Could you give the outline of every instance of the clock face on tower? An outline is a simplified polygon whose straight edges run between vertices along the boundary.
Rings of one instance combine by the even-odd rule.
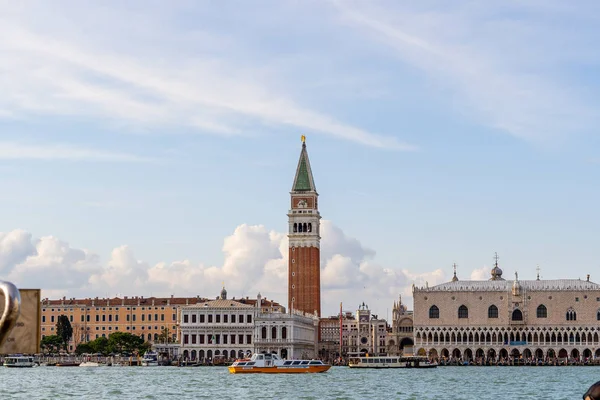
[[[300,199],[297,204],[297,207],[300,208],[306,208],[307,206],[307,201],[304,199]]]

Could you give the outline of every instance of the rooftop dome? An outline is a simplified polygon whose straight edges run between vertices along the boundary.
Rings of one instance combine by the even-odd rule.
[[[497,253],[495,253],[494,260],[495,260],[494,267],[491,271],[491,276],[490,280],[504,280],[502,277],[502,273],[503,273],[502,269],[499,268],[498,263],[499,258]]]

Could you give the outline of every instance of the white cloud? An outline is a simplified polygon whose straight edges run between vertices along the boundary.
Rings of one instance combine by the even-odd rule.
[[[472,280],[485,280],[489,279],[491,269],[486,266],[482,266],[484,267],[478,269],[474,269],[471,273],[470,278]]]
[[[485,6],[438,3],[439,7],[429,3],[404,3],[358,2],[332,0],[343,23],[363,32],[368,39],[381,43],[392,51],[392,55],[423,73],[444,92],[450,93],[449,101],[461,113],[520,138],[538,141],[557,139],[588,128],[599,116],[598,109],[591,106],[587,87],[569,82],[561,67],[580,63],[587,65],[590,57],[598,58],[589,53],[590,31],[567,29],[556,23],[556,18],[562,17],[565,10],[539,4],[535,6],[527,5],[486,2]],[[585,17],[583,12],[575,13],[571,10],[572,22]],[[507,17],[507,8],[516,18]]]
[[[149,161],[149,159],[130,154],[118,152],[112,152],[75,146],[69,145],[52,144],[44,145],[37,145],[4,141],[0,141],[0,159],[9,160],[59,160],[82,161],[121,162],[138,162]]]
[[[379,135],[342,122],[326,114],[298,104],[290,95],[276,89],[277,85],[261,69],[266,68],[255,62],[240,63],[230,48],[220,54],[213,50],[209,55],[201,53],[216,36],[194,35],[196,55],[172,53],[169,46],[180,46],[182,38],[176,27],[168,24],[161,24],[161,48],[164,54],[147,54],[145,43],[154,39],[156,27],[151,24],[139,26],[138,37],[130,37],[125,43],[116,31],[106,30],[106,38],[93,40],[89,35],[78,35],[57,26],[46,26],[45,32],[30,23],[32,11],[14,10],[12,19],[0,19],[0,108],[11,114],[40,114],[88,116],[107,118],[147,129],[172,126],[193,127],[196,131],[230,135],[244,133],[250,124],[287,126],[321,133],[370,146],[412,151],[417,147],[398,141],[395,137]],[[98,14],[98,18],[106,18],[106,29],[124,17],[125,10],[113,10],[113,15]],[[74,32],[83,28],[76,23],[82,19],[73,16]],[[101,45],[112,40],[115,46]]]
[[[188,260],[151,264],[137,259],[129,246],[120,246],[114,249],[106,263],[102,263],[97,255],[89,251],[72,248],[69,244],[51,236],[34,239],[25,231],[14,231],[0,236],[0,258],[6,270],[10,271],[7,277],[20,287],[38,287],[43,289],[44,296],[90,297],[123,295],[166,296],[172,295],[212,297],[218,295],[223,281],[231,296],[255,296],[259,292],[287,307],[287,269],[288,243],[286,234],[269,230],[261,225],[252,226],[244,224],[237,227],[232,234],[224,239],[223,250],[225,257],[223,266],[210,266]],[[340,302],[344,302],[344,309],[355,307],[364,300],[377,314],[384,315],[401,293],[405,302],[410,303],[412,283],[422,285],[426,281],[431,285],[442,282],[445,274],[440,270],[418,274],[405,269],[384,267],[373,261],[374,251],[363,247],[357,239],[346,236],[340,228],[325,219],[322,223],[322,309],[324,314],[335,313]]]

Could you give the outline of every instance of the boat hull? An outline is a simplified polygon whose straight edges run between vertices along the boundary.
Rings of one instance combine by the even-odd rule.
[[[328,371],[331,367],[330,365],[316,365],[314,366],[299,367],[293,366],[294,367],[280,366],[261,367],[251,366],[229,366],[228,368],[230,373],[234,374],[247,373],[268,373],[272,374],[283,373],[292,374],[315,373],[320,373]]]

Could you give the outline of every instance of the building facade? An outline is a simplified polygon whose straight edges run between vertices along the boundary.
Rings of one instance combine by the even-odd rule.
[[[319,345],[322,350],[333,347],[331,343],[339,342],[339,330],[341,324],[342,332],[342,357],[348,357],[367,354],[372,355],[383,355],[387,354],[386,340],[387,334],[387,323],[385,319],[380,319],[377,315],[373,315],[364,301],[359,307],[355,315],[348,313],[343,314],[341,323],[333,324],[333,316],[328,320],[321,320],[321,341]],[[331,357],[333,349],[328,357]]]
[[[90,298],[84,299],[64,298],[58,300],[42,299],[41,304],[41,337],[56,335],[56,324],[60,315],[67,315],[73,329],[73,336],[68,345],[69,351],[74,351],[78,344],[88,342],[101,337],[108,337],[111,333],[119,331],[131,333],[139,336],[151,343],[155,343],[159,341],[177,341],[178,311],[180,306],[195,303],[202,300],[198,297],[174,297],[162,298],[128,297],[119,298]]]
[[[492,270],[490,279],[486,281],[462,281],[454,274],[452,281],[431,287],[413,287],[414,305],[414,335],[415,347],[420,354],[427,354],[433,358],[467,361],[556,360],[579,360],[600,357],[600,285],[590,281],[577,279],[543,280],[539,279],[520,281],[516,272],[514,280],[504,280],[496,258],[495,266]]]
[[[318,197],[306,148],[305,138],[302,136],[302,148],[292,188],[290,209],[288,213],[289,262],[288,275],[288,309],[297,310],[307,314],[321,315],[320,258],[320,221],[321,217],[318,208]]]
[[[255,330],[255,352],[262,353],[275,353],[284,359],[308,359],[317,357],[316,347],[317,341],[318,318],[313,315],[308,315],[296,310],[288,312],[259,312],[256,317]]]
[[[229,360],[245,356],[255,351],[255,339],[257,315],[274,313],[285,314],[285,307],[275,302],[264,299],[259,294],[256,299],[243,298],[238,300],[227,298],[227,291],[223,288],[221,295],[214,300],[208,300],[180,308],[180,334],[181,340],[178,354],[186,360],[205,362],[212,362],[219,359]]]
[[[386,346],[389,355],[402,355],[406,353],[412,353],[414,341],[413,338],[413,312],[408,310],[407,306],[403,304],[400,296],[399,300],[394,302],[392,313],[392,327],[387,336]]]

